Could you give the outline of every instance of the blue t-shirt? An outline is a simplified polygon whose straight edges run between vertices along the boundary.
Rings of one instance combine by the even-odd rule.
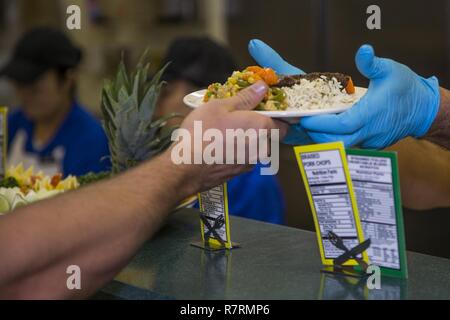
[[[91,172],[98,172],[110,170],[109,151],[107,138],[99,121],[76,102],[74,102],[68,115],[54,137],[48,144],[38,150],[33,144],[33,123],[19,110],[9,115],[8,122],[8,148],[11,156],[11,148],[17,148],[26,149],[19,151],[31,157],[35,157],[39,163],[54,162],[61,162],[59,166],[65,176],[70,175],[79,176]],[[23,146],[17,146],[18,135],[24,136],[23,142]],[[55,159],[56,150],[61,151],[61,159]],[[10,165],[15,165],[18,163],[10,163]]]
[[[252,171],[242,174],[228,181],[228,197],[229,213],[232,215],[266,222],[276,224],[284,224],[284,220],[285,206],[283,194],[278,180],[276,176],[264,176],[259,173],[262,166],[259,164],[254,167]],[[197,203],[196,208],[199,208]]]
[[[261,165],[257,165],[253,170],[249,172],[236,177],[230,180],[228,184],[229,210],[230,214],[238,216],[262,221],[277,224],[283,224],[284,220],[285,206],[283,194],[278,180],[276,176],[264,176],[260,175],[260,171]]]

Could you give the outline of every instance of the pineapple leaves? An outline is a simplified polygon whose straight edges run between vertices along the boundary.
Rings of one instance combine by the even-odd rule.
[[[103,124],[109,143],[113,173],[118,173],[149,159],[163,151],[171,144],[171,136],[176,127],[166,128],[167,121],[173,118],[182,116],[178,114],[169,114],[157,120],[153,119],[159,96],[163,85],[161,78],[168,65],[168,63],[151,78],[148,76],[150,68],[149,59],[149,50],[147,49],[132,72],[128,72],[122,56],[116,75],[113,80],[106,80],[103,87],[101,109],[104,118]]]
[[[115,83],[114,90],[115,93],[119,92],[120,89],[123,88],[128,92],[130,91],[130,82],[128,77],[126,68],[123,57],[122,57],[118,70]],[[113,97],[117,100],[119,98],[116,96]]]
[[[160,80],[164,72],[167,68],[169,64],[166,64],[162,69],[157,72],[151,81],[146,85],[144,89],[145,93],[140,106],[140,113],[141,117],[145,119],[149,119],[153,118],[157,102],[161,89],[165,82],[161,82]]]
[[[140,70],[144,69],[144,67],[150,59],[150,49],[148,48],[147,47],[141,56],[136,67],[136,70]]]
[[[114,123],[115,113],[113,105],[107,90],[103,90],[102,95],[102,99],[103,103],[101,105],[101,109],[107,123],[111,123],[114,127],[115,130],[116,128]]]
[[[182,114],[176,113],[172,113],[170,114],[165,116],[151,123],[149,127],[153,129],[154,128],[159,127],[163,127],[166,123],[169,120],[173,118],[182,118],[183,116]]]

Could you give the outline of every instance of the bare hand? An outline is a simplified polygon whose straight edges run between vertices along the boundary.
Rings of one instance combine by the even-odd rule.
[[[190,177],[188,181],[188,192],[193,193],[205,190],[218,185],[231,178],[252,169],[252,165],[255,161],[260,159],[258,152],[249,147],[252,143],[267,143],[269,152],[271,143],[270,139],[272,130],[278,130],[280,139],[286,134],[288,126],[283,123],[257,113],[252,111],[262,100],[267,92],[268,88],[264,82],[260,81],[240,92],[235,96],[227,99],[220,99],[213,100],[205,104],[194,111],[185,119],[181,126],[185,133],[189,133],[191,137],[194,137],[194,128],[196,123],[201,122],[203,133],[210,129],[216,129],[221,132],[223,139],[223,158],[222,163],[206,164],[203,160],[201,164],[185,164],[176,166],[177,170],[181,170]],[[226,131],[229,129],[241,129],[245,131],[249,129],[254,129],[259,133],[257,137],[245,139],[245,163],[237,164],[236,158],[237,154],[236,149],[243,146],[238,147],[233,139],[227,139]],[[227,154],[226,146],[231,144],[235,148],[233,164],[229,164],[230,158],[225,159]],[[191,159],[195,159],[195,154],[199,155],[199,150],[194,148],[194,142],[192,142],[191,155]],[[202,141],[203,150],[209,143]],[[169,151],[170,154],[177,146],[176,144]],[[268,134],[264,134],[264,130],[260,130],[264,128]]]

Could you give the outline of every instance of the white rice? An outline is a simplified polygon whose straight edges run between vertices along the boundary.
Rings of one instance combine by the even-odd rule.
[[[357,94],[347,94],[345,90],[335,77],[329,80],[326,76],[322,76],[312,81],[301,79],[301,82],[291,87],[282,87],[287,96],[288,110],[311,110],[332,108],[355,104],[357,100]]]

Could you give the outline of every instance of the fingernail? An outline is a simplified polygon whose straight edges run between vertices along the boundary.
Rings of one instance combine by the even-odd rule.
[[[259,81],[257,82],[251,86],[252,91],[253,91],[260,96],[266,95],[268,88],[267,84],[263,81]]]
[[[249,51],[251,52],[255,50],[256,48],[256,44],[254,39],[250,41],[248,47]]]
[[[250,41],[250,45],[252,46],[256,46],[257,44],[257,39],[253,39],[251,40]]]
[[[374,50],[372,46],[367,44],[365,44],[360,47],[360,53],[366,55],[372,55],[374,54]]]

